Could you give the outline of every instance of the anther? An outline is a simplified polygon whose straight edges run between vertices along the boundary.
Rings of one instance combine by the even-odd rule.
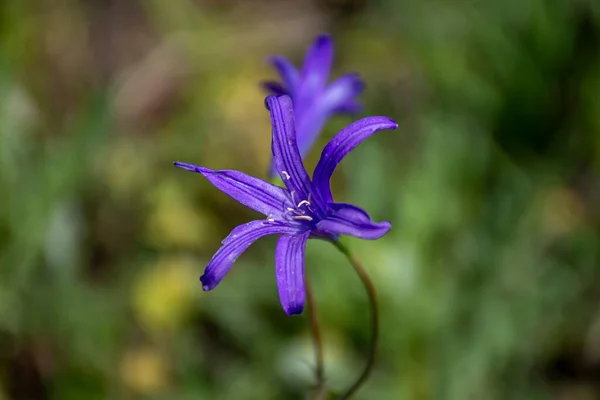
[[[311,203],[307,200],[303,200],[295,207],[299,208],[303,205],[305,205],[309,207],[311,206]]]
[[[291,177],[287,171],[283,170],[281,172],[285,179],[288,180],[291,178]]]
[[[300,220],[312,221],[312,217],[304,215],[295,215],[297,216],[292,216],[293,219]]]

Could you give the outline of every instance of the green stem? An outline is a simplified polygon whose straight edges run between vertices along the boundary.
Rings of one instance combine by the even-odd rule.
[[[323,400],[325,396],[324,361],[322,340],[318,318],[316,310],[316,303],[311,286],[310,285],[307,278],[305,276],[305,283],[307,298],[307,302],[309,314],[312,337],[314,343],[316,360],[316,389],[315,400]]]
[[[377,297],[375,288],[366,271],[358,260],[352,255],[347,247],[338,241],[333,243],[343,255],[344,254],[359,276],[366,291],[368,296],[371,316],[371,335],[369,351],[366,364],[361,374],[357,379],[338,399],[347,399],[355,393],[367,379],[372,371],[374,364],[378,342],[379,330],[379,318]]]

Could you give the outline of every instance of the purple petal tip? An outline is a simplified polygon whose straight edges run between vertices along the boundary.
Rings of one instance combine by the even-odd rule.
[[[358,73],[352,73],[348,75],[352,80],[352,85],[355,92],[359,93],[363,91],[365,87],[365,83]]]
[[[209,291],[213,289],[214,288],[214,284],[210,278],[205,275],[203,275],[200,277],[200,281],[202,284],[202,290],[205,291]]]
[[[281,94],[283,95],[270,95],[266,97],[264,102],[267,110],[271,111],[271,104],[278,103],[280,107],[284,108],[288,108],[288,109],[293,107],[291,97],[285,94]]]
[[[267,58],[267,63],[279,70],[281,68],[286,64],[290,62],[285,57],[278,55],[272,55],[268,57]]]
[[[383,129],[397,129],[398,127],[398,123],[394,120],[388,117],[367,117],[364,119],[370,119],[372,118],[373,120],[378,119],[382,125],[386,125],[387,126],[380,128]]]
[[[263,88],[264,89],[269,93],[275,95],[282,95],[287,94],[287,91],[280,83],[271,81],[264,81],[260,83]]]
[[[386,235],[392,229],[392,225],[391,222],[386,220],[387,221],[382,221],[381,224],[385,227],[386,231]]]
[[[285,311],[286,315],[291,317],[292,316],[301,314],[303,312],[303,308],[305,308],[301,305],[297,305],[299,306],[294,306],[286,308],[284,308],[284,313]]]
[[[192,164],[187,163],[178,161],[176,161],[173,163],[175,167],[181,168],[192,172],[202,173],[203,174],[206,172],[210,171],[209,169]]]
[[[331,45],[333,41],[332,40],[331,36],[328,34],[323,33],[323,34],[318,35],[315,40],[315,46],[321,47]]]

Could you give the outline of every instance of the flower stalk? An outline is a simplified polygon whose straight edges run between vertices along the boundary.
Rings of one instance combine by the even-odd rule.
[[[305,276],[306,297],[308,309],[311,331],[312,338],[315,350],[316,369],[315,370],[316,381],[315,396],[315,400],[324,400],[326,393],[325,387],[324,366],[323,345],[319,321],[318,319],[316,303],[312,289],[307,277]]]

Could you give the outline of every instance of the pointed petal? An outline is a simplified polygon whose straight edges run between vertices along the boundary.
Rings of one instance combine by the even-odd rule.
[[[355,99],[352,99],[334,109],[334,112],[342,114],[356,114],[360,112],[363,108],[362,104],[359,100]]]
[[[283,87],[280,83],[271,81],[265,81],[261,83],[261,85],[269,94],[280,95],[288,94],[287,90]]]
[[[296,124],[297,128],[297,141],[300,154],[303,156],[307,155],[322,131],[323,127],[331,115],[330,111],[320,106],[319,101],[314,101],[311,105],[311,107],[300,114],[296,113],[298,117]]]
[[[306,243],[310,234],[310,230],[304,233],[295,235],[283,235],[278,240],[275,254],[276,274],[277,284],[281,303],[283,308],[287,315],[301,314],[303,310],[305,299],[304,266],[304,259]]]
[[[295,128],[294,113],[290,96],[268,96],[265,101],[270,112],[273,136],[272,140],[273,162],[275,167],[282,179],[284,183],[292,194],[293,200],[297,202],[308,199],[308,195],[310,190],[310,179],[303,165],[301,156],[298,148]]]
[[[318,193],[324,202],[328,202],[332,201],[330,186],[330,179],[336,167],[343,158],[353,149],[364,140],[376,132],[385,129],[397,129],[397,123],[386,117],[368,117],[359,120],[346,127],[330,140],[323,150],[319,161],[314,171],[313,178],[314,191]]]
[[[316,38],[312,46],[307,53],[305,59],[301,72],[302,84],[302,90],[304,94],[312,93],[313,94],[322,89],[326,84],[329,78],[333,57],[333,42],[330,36],[323,34]]]
[[[347,104],[353,104],[355,97],[359,95],[364,89],[364,83],[358,74],[348,74],[339,78],[330,85],[320,99],[319,102],[321,106],[332,112],[337,109]]]
[[[391,228],[391,224],[387,221],[377,222],[372,221],[368,213],[360,208],[350,204],[338,203],[330,203],[330,206],[333,211],[329,216],[322,220],[317,225],[317,229],[334,234],[340,234],[354,236],[362,239],[373,240],[381,237],[388,233]]]
[[[175,162],[174,166],[202,174],[207,180],[224,193],[246,206],[263,214],[268,217],[277,218],[282,215],[284,206],[289,200],[287,192],[282,188],[235,170],[213,170],[191,164],[180,162]]]
[[[284,85],[289,93],[293,96],[298,90],[300,83],[300,73],[296,68],[289,60],[284,57],[280,56],[273,56],[269,58],[269,63],[273,65],[277,70],[283,81]]]
[[[330,85],[322,95],[313,96],[309,102],[304,102],[303,105],[308,107],[299,111],[298,107],[295,108],[297,120],[296,124],[297,128],[297,139],[298,145],[301,155],[305,156],[310,150],[321,132],[323,127],[332,114],[336,112],[358,112],[362,106],[354,98],[364,89],[364,84],[357,74],[350,74],[340,78]]]
[[[278,234],[292,234],[298,231],[295,228],[281,223],[264,221],[253,221],[236,227],[223,242],[223,246],[216,252],[208,264],[203,274],[200,278],[203,286],[203,290],[208,291],[216,287],[228,272],[235,261],[250,245],[258,239],[264,236]]]

